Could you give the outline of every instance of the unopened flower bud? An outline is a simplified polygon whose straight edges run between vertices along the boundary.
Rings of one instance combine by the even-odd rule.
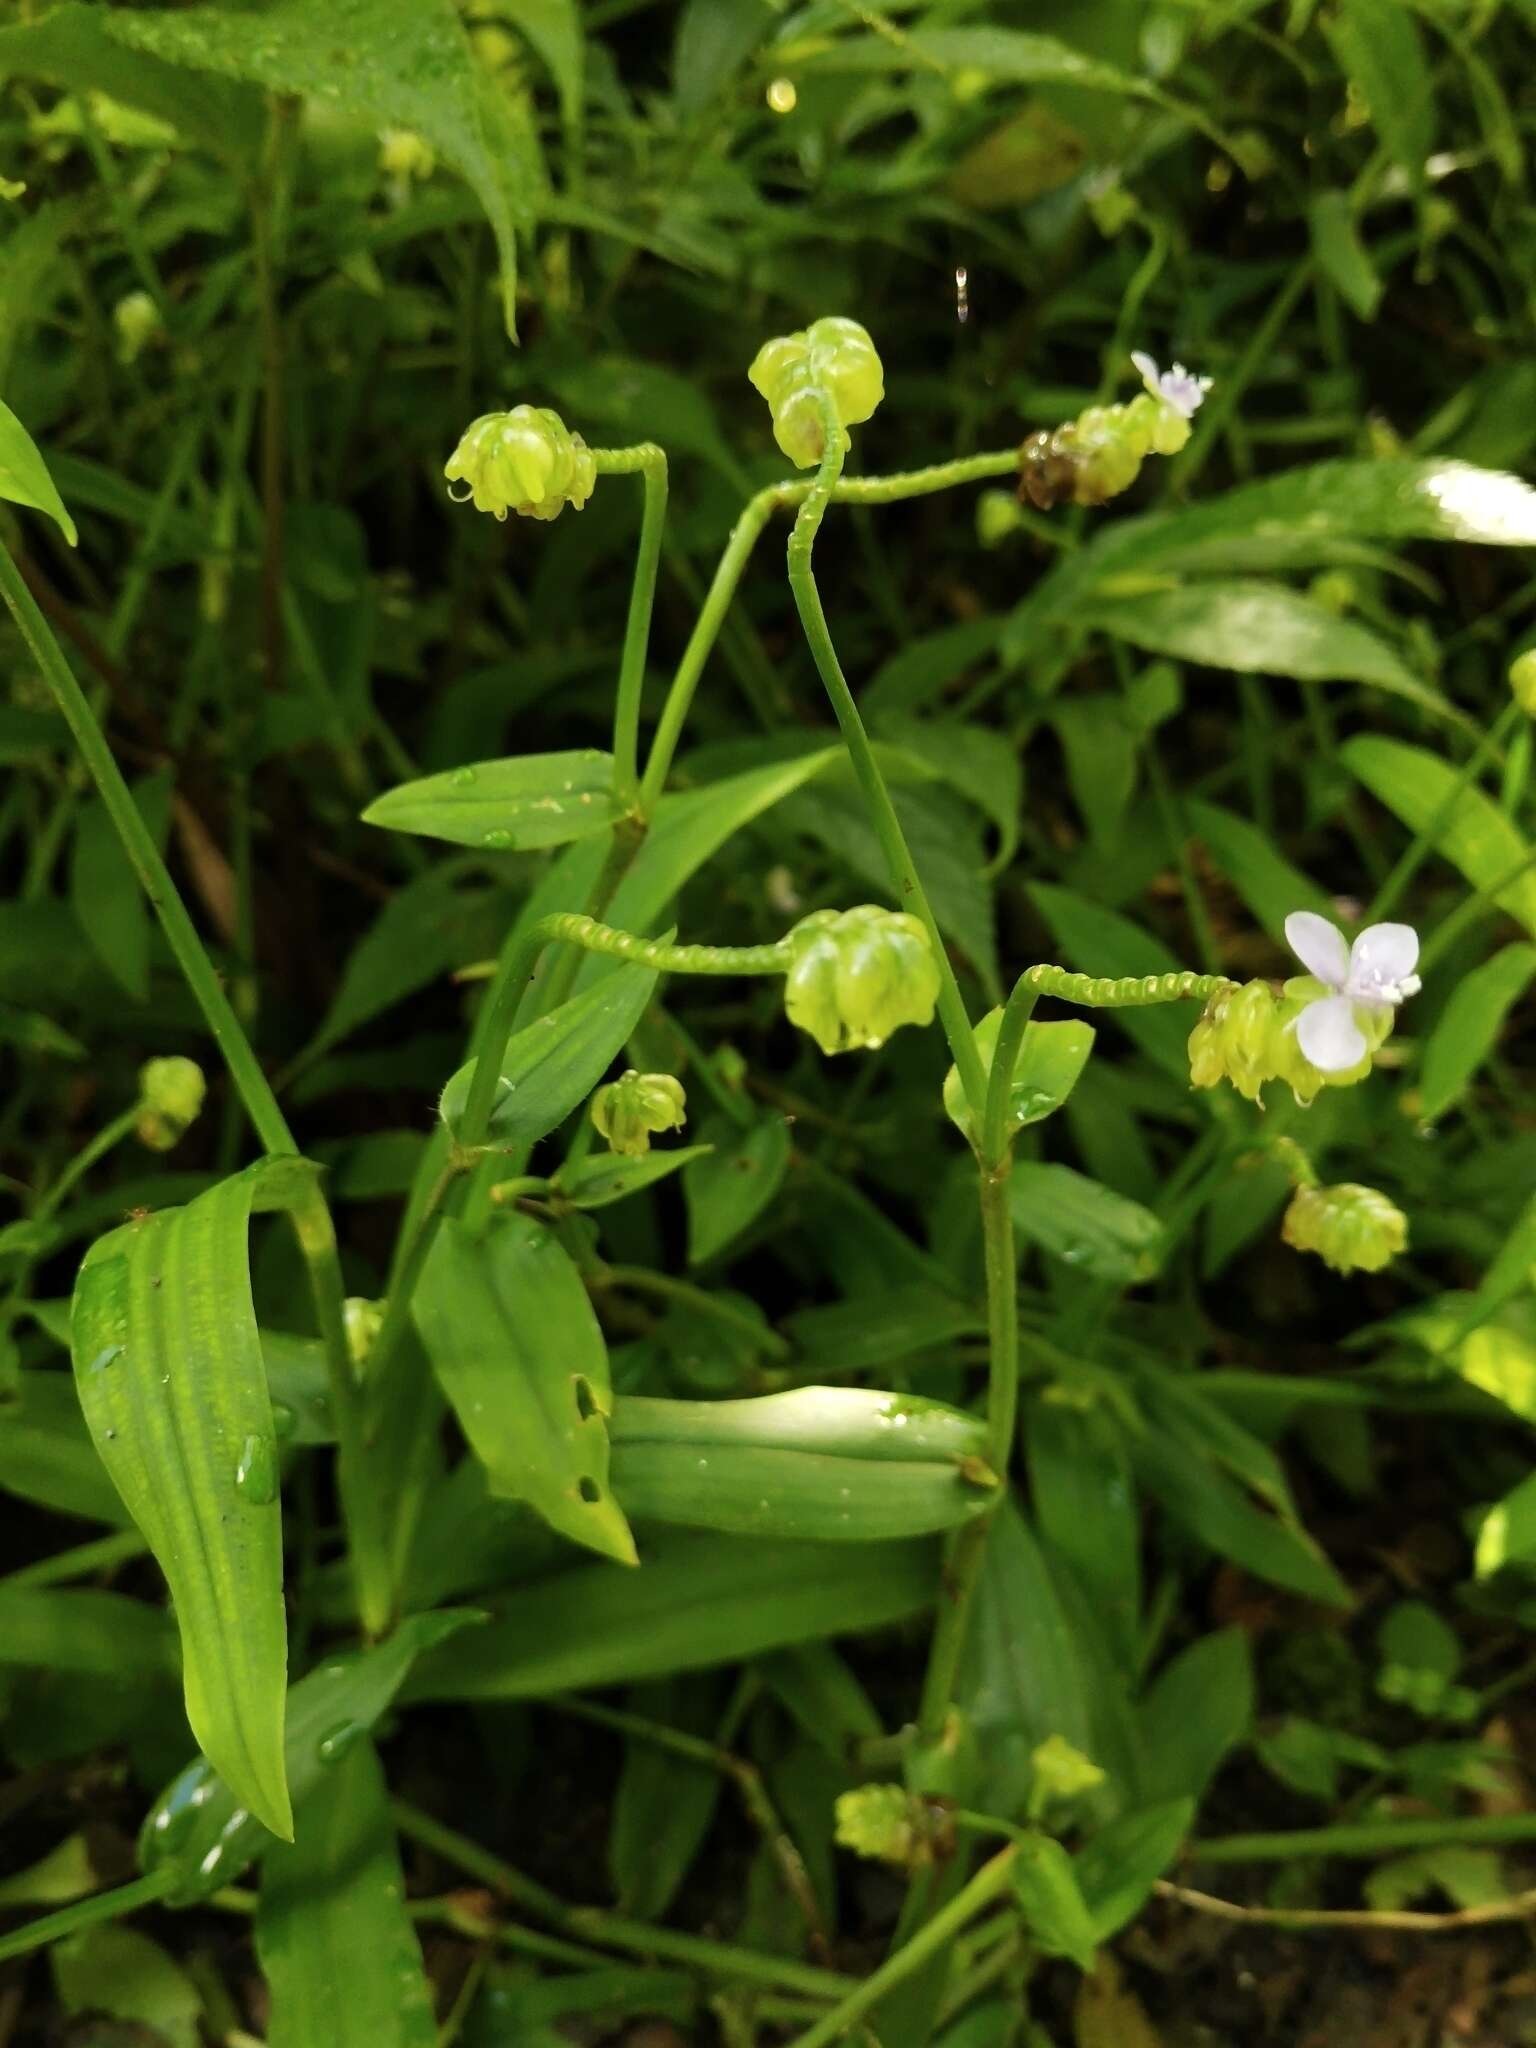
[[[504,520],[508,511],[546,521],[555,519],[567,504],[581,510],[591,495],[596,478],[593,456],[579,435],[573,434],[554,411],[522,404],[507,412],[485,414],[471,423],[444,469],[452,497]]]
[[[434,148],[414,130],[392,127],[381,131],[379,138],[379,170],[395,187],[398,198],[406,194],[412,181],[429,179],[436,168],[437,158]]]
[[[1277,1061],[1281,1055],[1279,1005],[1275,992],[1268,982],[1257,980],[1239,986],[1223,988],[1210,998],[1188,1041],[1192,1085],[1212,1088],[1225,1079],[1249,1100],[1260,1101],[1263,1083],[1277,1077]]]
[[[1059,1734],[1053,1734],[1034,1749],[1031,1756],[1033,1775],[1031,1804],[1037,1812],[1048,1804],[1072,1800],[1104,1783],[1106,1773]]]
[[[865,904],[845,911],[821,910],[800,921],[787,936],[794,958],[786,978],[785,1004],[789,1021],[810,1034],[826,1054],[881,1046],[893,1031],[906,1024],[928,1025],[932,1020],[940,986],[939,970],[926,929],[915,916]]]
[[[1365,1184],[1341,1184],[1333,1186],[1297,1188],[1282,1222],[1282,1236],[1294,1249],[1316,1253],[1336,1272],[1379,1271],[1407,1246],[1407,1218],[1383,1193]]]
[[[867,1784],[839,1795],[835,1803],[835,1839],[839,1845],[863,1857],[888,1863],[912,1871],[954,1852],[954,1826],[949,1810],[897,1784]]]
[[[1190,440],[1190,423],[1212,380],[1194,376],[1177,363],[1165,372],[1147,355],[1134,351],[1131,360],[1143,378],[1144,392],[1125,404],[1089,407],[1062,426],[1030,436],[1020,449],[1020,492],[1043,511],[1066,499],[1081,505],[1101,505],[1130,487],[1148,454],[1167,456],[1177,453]]]
[[[191,1059],[175,1056],[149,1060],[139,1071],[140,1113],[135,1132],[141,1143],[156,1151],[170,1151],[198,1116],[206,1094],[206,1081],[201,1069]]]
[[[117,355],[120,363],[129,364],[134,362],[147,344],[163,332],[163,325],[159,309],[150,294],[143,290],[134,290],[117,301],[113,309],[113,322],[117,336]]]
[[[671,1075],[642,1073],[630,1068],[616,1081],[598,1089],[591,1100],[590,1113],[593,1124],[616,1154],[639,1157],[649,1151],[651,1134],[683,1127],[686,1108],[684,1086]]]
[[[749,370],[748,378],[769,404],[777,446],[800,468],[817,465],[825,454],[825,425],[821,393],[830,399],[845,450],[849,444],[846,427],[867,421],[884,398],[883,367],[871,338],[860,324],[844,317],[826,317],[813,322],[808,329],[769,340],[759,350]]]
[[[1536,647],[1525,651],[1512,662],[1508,677],[1510,687],[1516,701],[1529,716],[1536,719]]]
[[[348,1352],[355,1367],[361,1368],[365,1365],[384,1321],[385,1302],[362,1297],[347,1297],[343,1306],[343,1320]]]
[[[980,494],[976,504],[975,521],[978,544],[986,548],[995,547],[1019,529],[1023,522],[1016,497],[1003,490],[989,490]]]

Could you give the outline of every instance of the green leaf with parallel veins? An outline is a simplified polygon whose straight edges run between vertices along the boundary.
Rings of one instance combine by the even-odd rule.
[[[384,1715],[418,1656],[485,1616],[474,1609],[451,1609],[409,1616],[378,1646],[333,1656],[298,1682],[289,1693],[285,1740],[288,1784],[298,1813],[325,1772]],[[188,1906],[235,1882],[251,1863],[274,1847],[275,1837],[249,1812],[203,1758],[172,1779],[151,1808],[139,1835],[139,1865],[147,1875],[170,1865],[177,1879],[168,1903]]]
[[[1433,846],[1480,890],[1497,890],[1494,900],[1536,935],[1536,868],[1505,882],[1507,878],[1532,851],[1521,832],[1495,802],[1473,785],[1458,789],[1462,774],[1455,765],[1419,747],[1373,735],[1357,735],[1340,746],[1339,757],[1345,766],[1414,833],[1429,835]]]
[[[77,1279],[71,1315],[76,1390],[99,1455],[166,1577],[181,1634],[187,1719],[205,1754],[262,1822],[286,1838],[293,1827],[283,1760],[286,1645],[276,1435],[251,1294],[248,1236],[252,1212],[292,1207],[312,1196],[316,1169],[305,1160],[263,1162],[209,1190],[184,1208],[161,1211],[113,1232],[93,1245]]]
[[[56,521],[71,546],[77,545],[77,530],[30,435],[10,408],[0,401],[0,498],[44,512]],[[4,40],[0,40],[0,64],[3,64]],[[0,30],[0,39],[8,32]]]
[[[294,1845],[274,1845],[266,1859],[255,1926],[256,1951],[271,1989],[268,2048],[433,2048],[437,2038],[432,1996],[415,1931],[404,1904],[404,1883],[384,1778],[372,1741],[361,1735],[319,1777],[304,1809]]]
[[[1103,594],[1086,606],[1080,620],[1150,651],[1243,674],[1276,674],[1307,681],[1360,681],[1450,716],[1450,708],[1437,692],[1420,680],[1376,633],[1286,588],[1255,581],[1207,580],[1118,599]]]
[[[772,1648],[890,1625],[927,1609],[938,1593],[939,1547],[931,1538],[839,1547],[832,1570],[826,1544],[657,1530],[647,1537],[645,1565],[637,1574],[603,1561],[583,1565],[496,1598],[490,1626],[434,1655],[411,1682],[410,1697],[419,1699],[534,1698],[554,1692],[600,1687],[734,1662]]]
[[[1195,1808],[1194,1799],[1177,1798],[1118,1816],[1087,1842],[1074,1858],[1075,1873],[1092,1920],[1095,1940],[1106,1941],[1139,1912],[1155,1882],[1173,1861],[1189,1831]]]
[[[637,1561],[627,1522],[609,1487],[606,1418],[612,1406],[607,1349],[580,1274],[552,1231],[532,1218],[516,1214],[495,1220],[479,1240],[451,1218],[441,1226],[412,1303],[416,1323],[445,1393],[498,1498],[525,1501],[563,1536],[626,1564]]]
[[[1010,1200],[1015,1226],[1022,1237],[1064,1263],[1099,1280],[1122,1286],[1144,1281],[1157,1270],[1155,1250],[1163,1235],[1163,1225],[1153,1213],[1102,1184],[1061,1165],[1022,1160],[1014,1167],[1010,1185]]]
[[[1085,1971],[1092,1967],[1097,1936],[1094,1919],[1079,1887],[1073,1860],[1061,1843],[1043,1834],[1032,1834],[1018,1844],[1018,1859],[1013,1868],[1014,1893],[1033,1944],[1046,1954],[1067,1956]]]
[[[611,755],[598,750],[584,749],[479,763],[449,770],[397,786],[375,799],[362,814],[363,822],[478,849],[528,851],[566,843],[607,829],[614,821]]]
[[[1324,192],[1314,199],[1309,210],[1309,224],[1313,253],[1324,272],[1359,318],[1368,322],[1374,318],[1384,286],[1359,235],[1350,198],[1344,192]]]
[[[683,1179],[688,1219],[688,1256],[690,1265],[698,1265],[718,1255],[753,1224],[775,1197],[790,1163],[792,1147],[788,1126],[782,1114],[764,1114],[744,1129],[722,1112],[711,1117],[702,1128],[709,1149],[690,1165]]]
[[[1237,814],[1213,804],[1195,800],[1185,806],[1190,828],[1203,842],[1221,876],[1230,883],[1277,944],[1283,942],[1285,918],[1296,910],[1309,910],[1331,919],[1335,914],[1332,899],[1279,852],[1270,835]]]
[[[562,1168],[553,1182],[564,1202],[583,1210],[602,1208],[653,1185],[709,1155],[711,1148],[708,1144],[654,1151],[636,1158],[611,1153],[588,1157],[572,1168]]]
[[[632,1033],[652,995],[658,978],[654,969],[626,962],[613,974],[513,1034],[507,1046],[489,1127],[492,1135],[507,1147],[530,1145],[553,1130],[593,1089]],[[440,1114],[451,1129],[463,1114],[475,1065],[470,1061],[451,1077],[440,1098]]]
[[[1536,975],[1536,946],[1515,941],[1465,976],[1455,987],[1423,1050],[1418,1115],[1426,1123],[1435,1121],[1458,1099],[1496,1045],[1509,1012]]]
[[[515,338],[516,227],[527,225],[539,179],[536,146],[515,120],[505,93],[478,67],[452,0],[325,0],[270,0],[256,11],[207,5],[174,10],[102,10],[109,33],[123,44],[175,65],[257,84],[275,93],[324,93],[329,100],[382,126],[396,125],[415,130],[464,176],[486,210],[500,258],[506,331]]]

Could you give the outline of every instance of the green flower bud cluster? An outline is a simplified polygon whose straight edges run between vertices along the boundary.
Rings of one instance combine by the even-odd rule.
[[[139,1070],[140,1110],[135,1130],[140,1142],[154,1151],[170,1151],[200,1113],[206,1093],[206,1079],[196,1063],[181,1056],[152,1059]]]
[[[870,336],[859,323],[844,317],[823,317],[807,329],[767,341],[761,346],[748,371],[749,380],[769,404],[777,445],[798,468],[816,466],[825,454],[824,421],[820,393],[830,397],[845,451],[849,445],[846,427],[869,420],[884,397],[883,366]]]
[[[844,911],[822,910],[803,919],[785,936],[792,960],[786,977],[785,1004],[790,1022],[809,1033],[827,1055],[860,1048],[877,1049],[902,1024],[931,1024],[940,987],[940,974],[925,927],[915,916],[864,904]]]
[[[1030,1808],[1037,1815],[1049,1805],[1072,1801],[1105,1783],[1106,1773],[1059,1734],[1053,1734],[1037,1746],[1031,1754],[1032,1775]]]
[[[481,415],[466,429],[444,471],[453,498],[504,520],[508,511],[546,521],[555,519],[567,504],[581,510],[593,492],[596,472],[593,455],[579,435],[572,433],[554,411],[522,404],[509,411]]]
[[[1192,1085],[1206,1089],[1228,1080],[1243,1096],[1262,1105],[1262,1089],[1267,1082],[1289,1085],[1298,1104],[1310,1105],[1324,1086],[1351,1086],[1369,1074],[1373,1055],[1390,1032],[1395,1012],[1389,1009],[1371,1010],[1358,1005],[1354,1014],[1370,1049],[1356,1067],[1328,1073],[1313,1065],[1303,1054],[1295,1030],[1296,1021],[1308,1006],[1328,993],[1323,984],[1306,975],[1288,980],[1279,991],[1262,979],[1218,990],[1207,1003],[1188,1040]]]
[[[684,1086],[671,1075],[643,1073],[630,1068],[614,1082],[597,1089],[589,1105],[592,1122],[614,1152],[626,1156],[642,1156],[650,1151],[651,1134],[682,1128],[687,1113]]]
[[[1282,1239],[1296,1250],[1314,1252],[1336,1272],[1379,1271],[1407,1247],[1408,1219],[1385,1194],[1367,1185],[1348,1183],[1331,1186],[1301,1186],[1293,1195],[1282,1222]]]
[[[1463,1725],[1475,1718],[1481,1710],[1480,1696],[1469,1687],[1449,1680],[1444,1673],[1432,1668],[1421,1668],[1399,1663],[1388,1663],[1379,1674],[1375,1685],[1378,1695],[1389,1702],[1402,1705],[1426,1719],[1442,1719]]]
[[[1099,506],[1130,488],[1148,454],[1173,455],[1190,440],[1190,420],[1173,406],[1143,392],[1126,404],[1088,407],[1079,417],[1053,430],[1037,432],[1024,441],[1020,451],[1020,494],[1044,511],[1065,500],[1084,506]]]
[[[835,1838],[839,1845],[863,1857],[888,1863],[912,1872],[954,1852],[954,1828],[948,1810],[897,1784],[867,1784],[839,1795],[835,1802]]]
[[[348,1352],[354,1366],[360,1370],[364,1367],[383,1324],[386,1305],[384,1301],[361,1297],[347,1297],[343,1305],[343,1320]]]
[[[1514,659],[1509,671],[1509,684],[1516,701],[1529,716],[1536,720],[1536,648],[1531,648]]]

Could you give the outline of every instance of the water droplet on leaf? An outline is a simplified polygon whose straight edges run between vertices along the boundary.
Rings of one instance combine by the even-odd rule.
[[[277,1495],[277,1467],[275,1445],[271,1439],[249,1434],[244,1441],[235,1473],[235,1485],[249,1503],[258,1507],[270,1504]]]

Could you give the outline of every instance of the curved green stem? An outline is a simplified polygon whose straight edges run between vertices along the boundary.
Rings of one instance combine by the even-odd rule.
[[[850,2033],[860,2019],[890,1992],[920,1970],[927,1961],[942,1954],[968,1924],[1009,1889],[1019,1849],[1011,1844],[982,1866],[975,1876],[909,1940],[820,2020],[793,2039],[788,2048],[829,2048]]]
[[[812,479],[788,479],[756,493],[745,505],[730,536],[673,679],[653,741],[640,793],[639,810],[646,818],[652,814],[664,788],[700,676],[721,629],[737,585],[759,536],[774,512],[801,507],[816,486]],[[878,506],[1012,474],[1017,470],[1017,448],[964,457],[918,470],[879,477],[834,480],[831,495],[835,502]]]
[[[166,1895],[176,1883],[176,1868],[168,1863],[157,1870],[113,1890],[88,1897],[28,1923],[0,1938],[0,1962],[25,1954],[86,1927],[123,1916]]]
[[[0,591],[67,724],[135,871],[222,1056],[264,1149],[269,1155],[294,1154],[297,1149],[277,1101],[201,943],[193,923],[81,689],[7,550],[0,544]]]
[[[503,955],[487,998],[476,1063],[458,1133],[460,1148],[470,1152],[485,1142],[501,1065],[517,1013],[540,953],[551,943],[558,942],[670,973],[717,975],[781,974],[787,972],[792,959],[786,941],[753,947],[706,947],[649,940],[604,924],[584,913],[555,913],[535,921]]]
[[[622,813],[634,808],[639,798],[638,732],[649,636],[668,494],[667,458],[659,445],[644,443],[626,449],[593,451],[598,474],[641,474],[644,495],[641,528],[633,576],[614,715],[614,802]]]
[[[840,473],[845,440],[829,395],[821,395],[826,448],[818,472],[797,513],[788,548],[789,580],[806,637],[836,717],[901,906],[916,912],[927,931],[940,978],[938,1005],[942,1022],[972,1115],[979,1120],[985,1104],[986,1079],[963,1000],[943,940],[831,638],[813,571],[814,542]]]

